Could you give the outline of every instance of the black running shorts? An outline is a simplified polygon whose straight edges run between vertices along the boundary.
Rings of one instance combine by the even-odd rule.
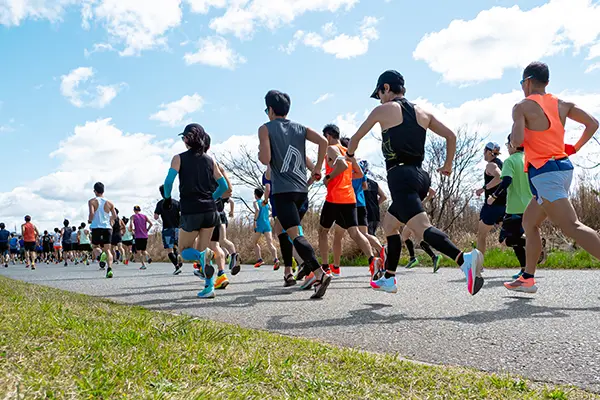
[[[36,248],[36,242],[24,242],[24,247],[25,251],[31,252],[35,252]]]
[[[375,236],[380,223],[379,221],[369,221],[368,224],[368,233],[371,235]]]
[[[147,247],[148,239],[146,238],[137,238],[135,239],[136,247],[136,252],[139,251],[146,251]]]
[[[133,244],[133,240],[126,240],[128,241],[124,241],[122,242],[124,246],[132,246]]]
[[[424,212],[422,202],[427,196],[431,183],[429,174],[420,167],[409,165],[399,165],[391,168],[387,173],[388,184],[392,199],[392,203],[388,211],[393,216],[401,222],[405,224],[414,217]]]
[[[0,255],[3,255],[4,253],[8,253],[9,249],[9,245],[8,242],[3,242],[1,243],[0,244]]]
[[[366,207],[362,206],[363,207],[357,207],[357,218],[358,226],[361,227],[368,227],[367,212]]]
[[[225,225],[225,227],[228,227],[228,222],[227,213],[224,211],[220,212],[219,211],[220,223],[223,225]]]
[[[107,245],[111,243],[112,231],[112,229],[95,228],[91,230],[92,234],[92,236],[91,240],[93,245],[100,246]]]
[[[219,242],[220,238],[220,230],[222,223],[222,218],[217,218],[217,224],[214,228],[213,231],[211,238],[211,242]]]
[[[195,232],[204,229],[214,228],[218,223],[220,217],[216,211],[212,211],[210,212],[194,214],[185,214],[181,215],[180,224],[181,229],[187,232]],[[136,247],[137,245],[137,239],[136,241]]]
[[[308,196],[307,193],[293,192],[288,193],[273,194],[273,203],[274,207],[277,211],[277,217],[284,230],[301,225],[301,208],[306,204]]]
[[[358,221],[356,204],[343,204],[331,203],[326,201],[323,206],[320,218],[320,226],[329,230],[335,222],[340,227],[347,230],[347,229],[358,226]]]
[[[485,203],[482,208],[480,212],[480,219],[485,225],[492,226],[501,223],[504,217],[506,209],[506,205],[490,205]]]
[[[522,226],[522,214],[506,214],[503,219],[502,224],[502,228],[499,235],[499,242],[502,243],[505,239],[512,238],[517,239],[522,237],[524,233],[524,230]]]

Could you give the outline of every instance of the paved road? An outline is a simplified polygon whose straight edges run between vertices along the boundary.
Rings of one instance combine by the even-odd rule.
[[[290,335],[317,338],[326,342],[378,352],[395,353],[411,359],[433,363],[469,366],[488,371],[506,371],[523,375],[535,380],[574,384],[600,393],[600,271],[541,271],[539,275],[540,291],[535,295],[516,295],[505,290],[502,284],[513,271],[485,270],[486,284],[477,297],[468,296],[461,271],[444,268],[435,276],[426,268],[399,273],[400,291],[395,295],[373,291],[368,287],[366,269],[350,268],[342,269],[344,276],[333,282],[325,298],[320,301],[309,301],[310,292],[302,292],[295,288],[282,288],[282,272],[275,272],[266,267],[258,270],[246,266],[228,288],[212,300],[202,300],[195,297],[201,282],[191,274],[191,266],[180,276],[171,276],[172,266],[164,264],[152,264],[147,271],[137,270],[135,266],[117,266],[114,279],[106,280],[96,266],[84,267],[41,266],[35,271],[26,270],[22,265],[0,270],[1,275],[150,308],[194,315],[253,328],[265,329]],[[467,352],[469,341],[476,343],[475,350]]]

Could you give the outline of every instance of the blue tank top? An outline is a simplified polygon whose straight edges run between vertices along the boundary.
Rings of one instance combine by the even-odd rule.
[[[366,205],[365,196],[363,188],[363,182],[366,182],[367,179],[364,175],[362,178],[354,179],[352,181],[352,185],[355,193],[356,199],[356,206],[359,207],[365,207]]]
[[[257,200],[256,203],[258,207],[259,211],[259,213],[257,221],[257,226],[269,225],[270,224],[269,217],[269,205],[263,205],[263,200]]]
[[[9,239],[10,235],[10,233],[8,230],[4,229],[3,229],[1,230],[0,231],[0,243],[7,243]]]

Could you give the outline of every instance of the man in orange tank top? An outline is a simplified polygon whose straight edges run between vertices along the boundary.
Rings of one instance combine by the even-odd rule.
[[[505,283],[506,289],[530,293],[535,293],[537,289],[534,277],[537,262],[542,250],[542,243],[539,227],[548,218],[562,230],[564,234],[572,238],[583,248],[595,257],[600,259],[600,236],[593,230],[580,222],[568,196],[573,176],[573,166],[568,157],[578,151],[591,139],[598,128],[598,120],[574,104],[559,99],[553,95],[545,92],[549,81],[549,70],[546,64],[539,62],[533,62],[524,69],[521,85],[526,98],[513,107],[513,126],[511,136],[511,144],[516,147],[525,147],[525,170],[528,174],[533,197],[523,216],[523,226],[526,236],[526,269],[522,276],[510,283]],[[565,126],[567,118],[584,125],[585,129],[576,145],[564,144]]]
[[[25,223],[21,226],[23,239],[24,240],[25,258],[26,265],[31,265],[31,269],[35,271],[35,261],[37,256],[35,251],[36,247],[37,239],[39,235],[39,231],[35,225],[31,223],[31,217],[27,214],[24,219]]]
[[[374,256],[369,240],[358,230],[358,221],[356,205],[356,198],[352,184],[353,174],[355,178],[363,176],[362,170],[356,162],[350,163],[345,159],[347,149],[340,144],[340,130],[336,125],[330,124],[323,129],[323,133],[329,144],[326,155],[326,175],[323,183],[327,188],[326,200],[321,211],[319,234],[319,244],[321,259],[324,268],[328,268],[329,251],[328,234],[334,223],[342,229],[347,230],[352,239],[369,259],[369,267],[372,275],[376,273],[382,263]],[[340,276],[340,265],[332,265],[330,269],[334,276]],[[341,243],[336,243],[340,248],[334,249],[334,254],[341,254]]]

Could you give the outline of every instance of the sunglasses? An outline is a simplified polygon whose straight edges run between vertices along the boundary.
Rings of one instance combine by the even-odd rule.
[[[269,108],[267,108],[269,107],[265,108],[265,110],[264,110],[266,115],[269,115]]]
[[[523,85],[523,83],[532,78],[533,78],[533,76],[529,76],[525,78],[520,81],[520,85]]]

